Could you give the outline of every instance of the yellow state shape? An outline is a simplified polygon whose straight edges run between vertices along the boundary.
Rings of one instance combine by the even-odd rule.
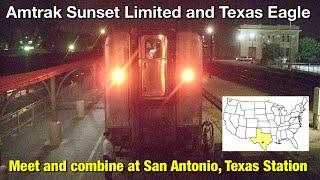
[[[253,143],[259,143],[260,146],[265,150],[267,150],[267,146],[272,142],[272,138],[271,134],[266,134],[261,132],[261,129],[257,129],[256,132],[256,137],[254,138],[250,138]]]

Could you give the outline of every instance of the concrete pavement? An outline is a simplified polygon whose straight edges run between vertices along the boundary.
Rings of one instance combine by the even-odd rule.
[[[64,160],[68,162],[78,162],[95,161],[101,158],[102,150],[102,135],[104,131],[104,110],[103,97],[100,96],[97,104],[93,105],[91,109],[87,109],[86,116],[82,119],[76,118],[76,113],[75,104],[71,102],[64,102],[60,107],[58,113],[58,117],[62,124],[63,133],[61,146],[57,147],[48,146],[48,124],[51,120],[50,117],[41,116],[31,125],[25,127],[15,136],[11,136],[3,139],[3,162],[8,165],[8,160],[20,160],[24,162],[28,162],[38,160],[41,162],[60,162]],[[73,173],[69,171],[66,173],[46,173],[42,172],[28,173],[9,173],[9,179],[60,179],[78,179],[82,176],[81,173]],[[94,179],[103,179],[103,174],[97,173],[94,177]],[[88,103],[90,98],[86,98]]]

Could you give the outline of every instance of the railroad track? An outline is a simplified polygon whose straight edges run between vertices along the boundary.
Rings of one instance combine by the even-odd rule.
[[[202,90],[202,96],[214,106],[220,111],[221,114],[222,112],[222,103],[221,99],[216,97],[213,95],[208,91],[204,88]],[[222,131],[221,120],[219,120],[215,119],[217,120],[212,120],[211,123],[213,123],[218,130],[222,133]]]
[[[202,90],[202,96],[206,99],[211,103],[216,106],[219,110],[222,110],[222,103],[221,99],[218,98],[214,96],[208,91],[204,88]]]

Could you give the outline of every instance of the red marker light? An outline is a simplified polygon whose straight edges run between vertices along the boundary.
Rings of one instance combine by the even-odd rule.
[[[125,79],[125,74],[124,70],[120,68],[116,68],[112,73],[112,78],[113,82],[117,84],[121,84]]]
[[[195,75],[193,71],[190,69],[186,69],[182,71],[182,78],[183,82],[187,82],[188,83],[194,80]]]

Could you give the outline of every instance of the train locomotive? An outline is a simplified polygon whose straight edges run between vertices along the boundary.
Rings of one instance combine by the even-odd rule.
[[[135,150],[139,150],[147,148],[155,148],[159,150],[182,150],[199,151],[201,144],[202,103],[201,99],[202,85],[202,45],[200,36],[196,33],[189,30],[161,29],[142,29],[132,28],[130,29],[114,29],[110,30],[105,42],[104,58],[105,68],[105,108],[106,120],[105,127],[112,135],[111,142],[115,147],[128,148]]]

